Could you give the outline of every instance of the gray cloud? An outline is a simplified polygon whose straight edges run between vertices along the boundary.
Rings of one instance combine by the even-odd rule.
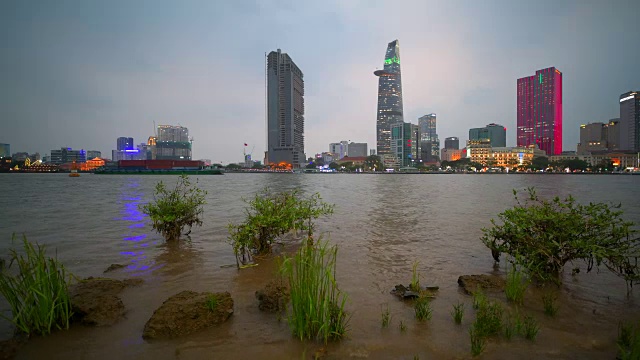
[[[132,136],[140,143],[152,133],[153,121],[186,125],[194,137],[194,157],[227,162],[240,162],[243,142],[255,147],[254,158],[261,158],[264,147],[264,53],[279,48],[290,54],[306,75],[306,154],[328,151],[328,143],[341,140],[363,141],[374,147],[377,79],[371,73],[382,64],[387,41],[400,39],[406,121],[416,122],[420,115],[437,112],[439,137],[457,136],[465,141],[468,128],[496,122],[508,127],[508,144],[515,145],[515,80],[548,66],[557,66],[564,74],[564,149],[576,149],[579,124],[618,117],[618,94],[640,87],[640,73],[636,72],[640,51],[640,27],[633,15],[640,12],[638,1],[595,1],[515,3],[510,1],[454,2],[406,1],[332,1],[312,2],[289,1],[180,1],[84,1],[50,2],[9,1],[0,3],[0,68],[3,74],[0,89],[0,142],[12,143],[12,151],[46,152],[64,146],[101,150],[108,155],[118,136]]]

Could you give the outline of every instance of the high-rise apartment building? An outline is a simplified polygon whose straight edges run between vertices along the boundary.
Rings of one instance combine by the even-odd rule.
[[[607,125],[607,139],[608,149],[611,151],[615,151],[620,149],[620,118],[613,118],[615,119],[610,119]]]
[[[8,144],[0,143],[0,157],[11,157],[10,144]]]
[[[620,95],[620,106],[620,141],[619,145],[621,150],[640,151],[640,91],[630,91]]]
[[[447,149],[459,150],[459,138],[457,137],[447,137],[449,138],[445,138],[444,148]]]
[[[155,145],[155,159],[160,160],[192,160],[192,145],[190,141],[188,128],[182,126],[164,125],[159,125],[157,128],[157,137]],[[136,154],[136,158],[141,157],[140,153],[141,149],[132,149]]]
[[[502,125],[491,123],[482,128],[473,128],[469,130],[469,140],[489,140],[492,147],[506,147],[506,128]]]
[[[420,132],[418,125],[402,122],[404,123],[391,124],[391,139],[390,143],[391,149],[391,155],[393,155],[399,160],[400,166],[413,166],[417,165],[416,161],[418,161]]]
[[[580,125],[580,142],[577,147],[577,155],[589,155],[593,152],[612,151],[618,150],[619,132],[618,119],[612,119],[607,123],[603,123],[599,122]]]
[[[420,129],[420,146],[423,155],[420,157],[423,162],[429,162],[438,161],[440,154],[439,155],[440,142],[436,130],[437,121],[436,114],[432,113],[423,116],[418,119],[418,125]]]
[[[329,152],[333,154],[334,154],[334,159],[338,160],[344,158],[342,157],[348,156],[348,141],[341,141],[341,142],[329,144]]]
[[[304,85],[303,74],[299,67],[295,64],[289,55],[278,49],[269,53],[267,57],[267,149],[265,164],[280,164],[297,168],[301,167],[306,160],[304,150]]]
[[[394,40],[388,44],[385,56],[384,66],[382,70],[377,70],[373,73],[379,77],[378,92],[377,119],[376,127],[377,153],[380,156],[391,153],[391,125],[404,122],[403,113],[402,91],[401,76],[400,59],[399,40]]]
[[[115,150],[121,151],[130,150],[134,149],[134,139],[130,137],[120,137],[118,138],[117,139],[117,149]]]
[[[562,154],[562,101],[562,73],[553,66],[542,70],[538,70],[534,76],[525,77],[517,80],[517,147],[526,147],[530,145],[536,145],[548,155]]]

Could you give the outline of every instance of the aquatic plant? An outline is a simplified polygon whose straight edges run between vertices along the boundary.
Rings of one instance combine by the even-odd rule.
[[[504,322],[504,335],[507,340],[511,340],[516,330],[515,326],[511,318],[511,316],[507,316]]]
[[[473,324],[474,329],[479,336],[492,336],[497,335],[501,332],[502,328],[503,308],[501,304],[496,302],[487,301],[477,308],[476,318]]]
[[[244,223],[228,225],[229,241],[233,247],[238,266],[245,264],[251,260],[253,254],[260,254],[269,253],[273,242],[280,236],[292,230],[307,231],[307,241],[313,242],[314,220],[321,216],[333,213],[333,206],[323,202],[318,192],[307,198],[302,197],[297,190],[273,193],[268,188],[261,193],[256,193],[253,199],[244,201],[250,206],[245,210],[246,216]]]
[[[417,271],[418,261],[415,261],[412,266],[412,279],[410,285],[410,290],[415,292],[419,292],[421,290],[419,277],[420,277],[419,273]]]
[[[492,218],[490,228],[484,228],[481,240],[492,252],[494,259],[499,260],[501,253],[506,253],[518,260],[518,265],[525,267],[528,275],[540,280],[551,280],[559,283],[564,265],[568,262],[585,261],[587,272],[602,265],[625,280],[629,288],[640,280],[640,269],[637,260],[640,249],[640,242],[633,227],[633,223],[623,220],[620,205],[600,203],[579,204],[571,195],[563,199],[558,197],[548,200],[539,198],[534,188],[528,188],[525,200],[521,202],[515,189],[513,192],[516,202],[515,206],[499,214],[500,225]]]
[[[347,296],[339,290],[335,278],[337,250],[337,246],[329,247],[327,242],[323,241],[313,245],[310,241],[306,241],[293,258],[285,258],[280,269],[289,280],[291,305],[288,322],[294,335],[301,339],[322,339],[325,343],[330,339],[339,339],[347,333],[348,318],[345,308]]]
[[[415,312],[415,316],[417,320],[422,321],[426,320],[430,320],[432,316],[432,311],[431,307],[430,300],[427,296],[422,295],[417,299],[415,301],[414,308]]]
[[[168,189],[162,180],[155,185],[154,201],[140,205],[141,211],[145,214],[149,216],[153,224],[153,229],[160,233],[168,241],[175,241],[179,239],[185,227],[189,227],[189,234],[193,225],[201,226],[202,222],[201,218],[207,192],[192,184],[187,175],[183,174],[179,178],[173,189]]]
[[[473,293],[473,303],[472,307],[475,309],[478,309],[486,304],[488,300],[486,296],[481,288],[479,288],[474,292]]]
[[[549,316],[553,317],[557,314],[559,307],[556,303],[557,298],[553,293],[547,292],[542,295],[543,306],[544,308],[544,313]]]
[[[451,312],[451,314],[456,324],[461,324],[463,318],[464,312],[464,303],[458,302],[459,303],[453,305],[453,309]]]
[[[219,300],[216,296],[212,294],[212,295],[209,296],[206,301],[206,306],[208,310],[212,311],[212,312],[216,310],[217,306],[218,306]]]
[[[524,317],[523,324],[523,333],[524,337],[528,340],[535,340],[536,337],[539,330],[539,327],[536,321],[533,317],[529,315],[525,315]]]
[[[64,267],[56,258],[46,257],[45,245],[31,244],[24,235],[22,242],[24,254],[20,254],[14,249],[10,249],[10,259],[8,268],[4,261],[0,262],[0,293],[5,297],[11,308],[12,317],[0,315],[14,324],[17,330],[28,335],[32,334],[47,335],[54,329],[67,329],[72,315],[67,279],[67,274]],[[17,267],[17,275],[11,270],[14,263]]]
[[[407,328],[405,323],[401,320],[400,320],[399,324],[399,328],[401,332],[405,332]]]
[[[391,318],[390,311],[388,305],[389,304],[387,304],[385,309],[382,310],[381,315],[381,324],[383,328],[389,327],[387,326],[389,325]]]
[[[508,300],[517,304],[523,304],[524,294],[528,286],[529,282],[523,272],[519,269],[515,263],[512,263],[511,269],[507,273],[505,288],[505,294]]]
[[[618,346],[619,354],[618,359],[623,360],[636,360],[640,359],[640,324],[635,327],[629,324],[620,323],[618,333],[618,338],[616,342]]]
[[[480,335],[477,330],[473,327],[472,326],[469,330],[470,339],[471,345],[471,353],[473,357],[480,355],[484,350],[486,346],[486,341],[485,337]]]

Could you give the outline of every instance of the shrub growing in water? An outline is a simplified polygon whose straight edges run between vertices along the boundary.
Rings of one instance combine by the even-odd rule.
[[[72,314],[65,269],[63,265],[54,258],[46,257],[44,246],[30,244],[24,235],[23,240],[24,255],[20,254],[14,249],[10,249],[10,260],[9,267],[4,267],[4,262],[0,262],[0,293],[5,297],[11,308],[12,314],[11,318],[0,315],[13,323],[18,331],[28,335],[32,334],[47,335],[55,328],[60,329],[67,329]],[[17,276],[11,273],[12,264],[17,264],[18,271]]]
[[[498,225],[494,219],[490,220],[493,227],[483,230],[482,242],[491,249],[497,261],[501,253],[505,253],[517,259],[520,265],[525,267],[529,275],[542,280],[552,280],[559,281],[563,267],[568,262],[582,260],[586,262],[588,271],[603,264],[607,268],[625,280],[629,286],[640,281],[640,269],[637,263],[637,255],[640,249],[640,241],[632,228],[633,223],[622,219],[622,211],[618,210],[620,206],[601,203],[578,204],[572,196],[562,199],[556,197],[551,200],[540,199],[533,188],[527,188],[528,194],[524,202],[519,201],[516,190],[512,191],[518,204],[497,215],[502,224]]]
[[[320,242],[314,245],[310,241],[306,241],[293,258],[286,258],[280,268],[288,278],[290,286],[290,293],[291,309],[288,320],[290,326],[295,336],[301,339],[322,339],[325,343],[330,339],[340,339],[346,334],[348,319],[345,311],[346,295],[339,290],[335,278],[337,246],[329,247],[327,242]]]
[[[252,254],[262,254],[270,252],[272,243],[280,236],[292,230],[298,230],[307,231],[307,238],[312,241],[314,227],[313,220],[319,217],[333,212],[333,205],[322,202],[319,194],[315,194],[308,198],[303,198],[297,190],[279,193],[272,193],[266,188],[263,194],[256,194],[254,198],[248,201],[249,207],[246,211],[246,220],[239,225],[229,224],[229,239],[233,247],[238,263],[245,263],[251,260]]]
[[[141,206],[142,212],[150,217],[153,223],[153,229],[160,233],[168,241],[174,241],[179,239],[185,227],[191,228],[194,224],[200,226],[202,225],[201,217],[205,200],[206,191],[200,189],[196,186],[192,185],[187,175],[182,174],[178,180],[174,189],[170,190],[166,186],[162,181],[156,184],[154,195],[154,201]]]

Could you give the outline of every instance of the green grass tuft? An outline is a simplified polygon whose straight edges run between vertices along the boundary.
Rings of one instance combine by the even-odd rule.
[[[517,304],[522,304],[523,302],[525,291],[528,286],[529,282],[524,273],[513,264],[511,268],[507,273],[507,277],[505,287],[505,293],[508,300]]]
[[[420,292],[421,290],[420,285],[420,281],[419,277],[420,277],[419,273],[417,271],[418,261],[415,261],[412,266],[412,278],[410,286],[410,290],[416,292]]]
[[[399,328],[401,332],[405,332],[407,328],[403,321],[401,319],[399,323]]]
[[[536,321],[532,316],[526,315],[524,317],[523,325],[523,329],[524,337],[528,340],[535,340],[539,330],[539,327]]]
[[[335,280],[337,250],[336,246],[329,247],[327,242],[320,241],[314,245],[307,240],[293,258],[286,258],[282,264],[282,270],[289,277],[291,309],[288,321],[294,335],[301,339],[322,339],[325,343],[330,339],[340,339],[346,334],[348,321],[347,313],[345,312],[346,294],[340,291]]]
[[[473,327],[469,329],[470,340],[471,344],[471,352],[473,357],[480,355],[484,350],[486,345],[486,341],[485,337],[481,336]]]
[[[619,326],[618,337],[617,342],[619,353],[618,359],[625,360],[636,360],[640,359],[640,325],[635,327],[631,325],[621,323]]]
[[[54,258],[46,257],[45,246],[35,245],[27,241],[26,236],[23,236],[23,245],[24,255],[18,253],[15,249],[11,249],[9,267],[5,267],[4,261],[0,263],[0,292],[10,305],[12,313],[11,318],[0,315],[13,323],[18,331],[28,335],[32,334],[47,335],[54,329],[68,329],[72,313],[68,289],[67,276],[64,266]],[[12,265],[17,265],[17,275],[12,274],[11,269]]]
[[[416,319],[420,321],[430,320],[432,316],[432,311],[431,307],[430,300],[427,296],[421,295],[415,302],[414,307]]]
[[[544,313],[549,316],[553,317],[557,314],[559,307],[556,303],[557,297],[551,293],[545,293],[542,297],[544,309]]]
[[[456,324],[461,324],[462,322],[463,317],[464,313],[464,303],[458,302],[458,304],[454,304],[453,307],[453,311],[452,309],[451,314]]]
[[[214,295],[210,295],[207,299],[206,304],[207,309],[212,312],[214,312],[216,309],[219,303],[219,299]]]
[[[381,315],[381,324],[383,328],[384,328],[388,327],[391,319],[391,317],[389,309],[388,304],[387,304],[385,309],[382,310]]]
[[[478,308],[473,326],[477,335],[482,337],[498,335],[501,332],[502,328],[503,309],[501,303],[491,302],[486,302]]]
[[[477,310],[478,309],[486,304],[488,300],[482,289],[483,288],[478,288],[473,294],[473,308]]]

